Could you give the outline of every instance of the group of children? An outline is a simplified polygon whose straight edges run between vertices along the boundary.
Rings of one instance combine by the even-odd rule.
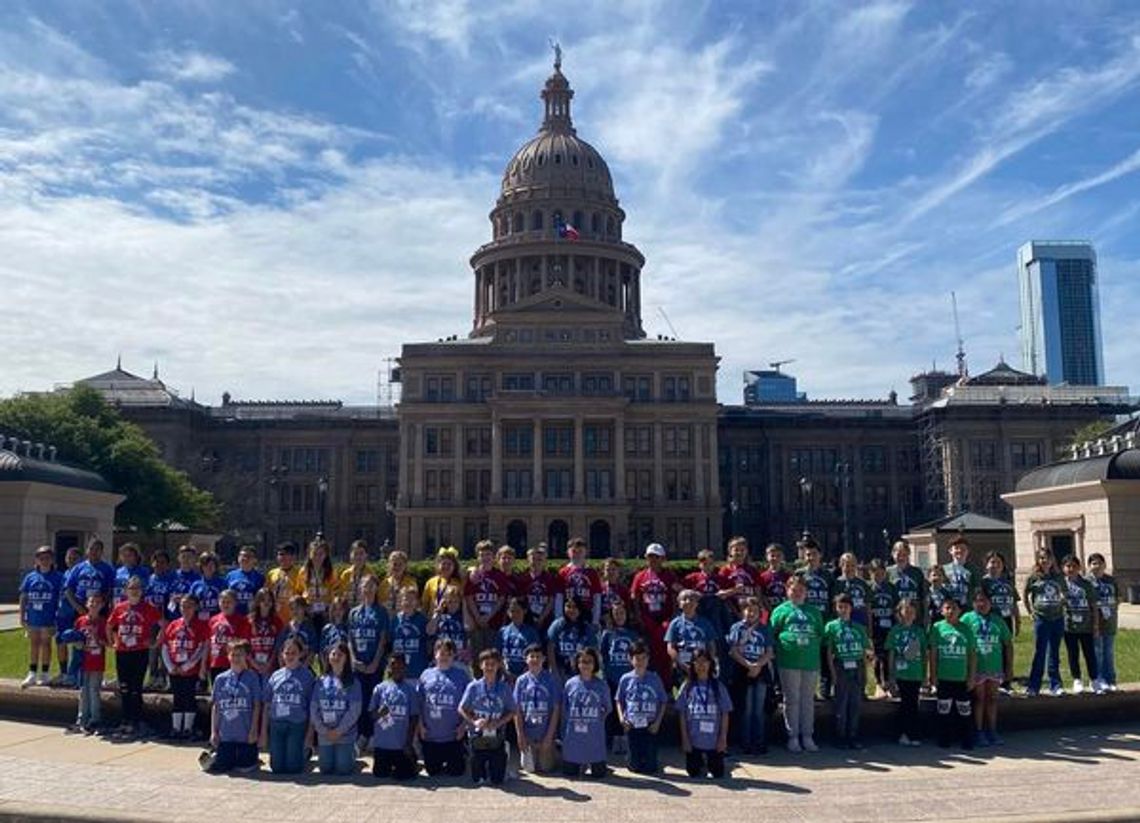
[[[789,751],[813,751],[816,695],[832,701],[837,745],[858,749],[860,710],[871,668],[877,696],[898,697],[898,743],[915,746],[930,731],[918,708],[922,687],[934,692],[939,744],[997,745],[997,694],[1010,683],[1022,599],[1034,623],[1037,647],[1027,693],[1037,694],[1047,660],[1053,694],[1060,689],[1058,648],[1064,638],[1078,691],[1083,688],[1076,654],[1083,653],[1092,690],[1115,688],[1112,648],[1118,592],[1099,555],[1089,557],[1090,578],[1083,577],[1077,558],[1065,558],[1060,575],[1045,551],[1020,597],[998,553],[988,555],[984,574],[969,564],[969,545],[962,539],[950,546],[951,562],[924,573],[912,564],[906,542],[894,545],[892,566],[873,560],[865,579],[853,554],[842,555],[835,575],[823,566],[818,545],[805,538],[797,565],[788,566],[779,544],[767,547],[764,569],[751,564],[746,540],[733,537],[721,567],[708,550],[700,552],[698,570],[681,578],[664,566],[665,549],[655,542],[645,549],[645,564],[626,584],[618,561],[606,561],[600,574],[586,563],[586,541],[570,540],[567,564],[551,572],[544,545],[527,550],[527,570],[516,574],[514,550],[481,541],[473,568],[463,571],[455,549],[440,549],[435,574],[420,591],[402,551],[391,552],[381,573],[372,570],[362,541],[350,546],[350,564],[337,574],[326,541],[314,540],[302,564],[292,543],[278,546],[277,566],[262,576],[252,547],[240,550],[237,567],[222,576],[216,556],[182,547],[174,568],[165,552],[154,552],[149,569],[132,543],[121,547],[119,568],[102,561],[103,545],[92,540],[83,559],[69,555],[67,571],[55,572],[51,548],[42,546],[20,589],[21,619],[28,631],[31,663],[24,686],[49,683],[53,638],[59,648],[60,683],[80,687],[76,731],[91,733],[100,726],[100,694],[108,651],[114,649],[122,711],[119,739],[140,734],[144,685],[172,693],[171,737],[197,736],[197,694],[211,693],[209,770],[255,770],[261,749],[274,772],[299,773],[315,750],[321,773],[347,774],[365,749],[372,749],[374,774],[410,780],[422,766],[429,775],[471,773],[473,780],[497,784],[523,770],[606,775],[608,754],[625,756],[632,772],[658,772],[657,740],[668,709],[673,709],[689,775],[723,777],[730,737],[746,755],[766,752],[768,716],[781,701]]]

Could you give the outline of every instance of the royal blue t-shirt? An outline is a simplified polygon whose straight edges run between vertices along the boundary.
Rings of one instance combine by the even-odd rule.
[[[524,724],[524,729],[527,739],[533,742],[539,741],[546,735],[555,706],[561,702],[563,692],[556,679],[549,671],[543,670],[536,676],[528,671],[519,676],[514,687],[514,698]]]
[[[340,642],[348,643],[349,637],[347,624],[338,624],[330,622],[325,624],[321,631],[320,642],[320,654],[324,658],[332,648]]]
[[[312,671],[302,665],[292,669],[283,667],[272,673],[266,681],[263,698],[271,721],[283,721],[291,723],[304,723],[308,720],[310,703],[315,681]]]
[[[260,678],[253,670],[245,669],[239,675],[230,669],[222,673],[216,678],[213,686],[212,701],[218,712],[219,722],[218,726],[220,741],[248,743],[253,717],[254,704],[260,702],[262,692]]]
[[[56,616],[57,641],[60,633],[67,630],[73,630],[78,614],[64,594],[67,589],[71,573],[75,567],[60,573],[60,588],[57,599]]]
[[[230,571],[225,577],[226,587],[234,591],[237,598],[237,613],[244,615],[248,615],[252,607],[252,603],[255,593],[265,586],[265,577],[261,572],[255,569],[247,572],[237,568]]]
[[[632,670],[631,651],[633,646],[639,639],[638,635],[626,626],[603,631],[600,643],[600,651],[605,678],[610,685],[612,689],[616,687],[624,675]]]
[[[360,680],[354,677],[350,686],[345,687],[338,678],[331,674],[327,674],[318,679],[314,686],[310,706],[310,719],[316,732],[319,745],[332,744],[326,734],[331,730],[338,731],[340,735],[339,742],[345,742],[345,738],[358,721],[361,712],[362,700]],[[354,734],[346,738],[350,742],[356,738]]]
[[[145,599],[159,610],[159,614],[166,620],[167,616],[167,608],[171,591],[175,578],[174,573],[169,571],[162,574],[152,573],[147,581],[144,589]]]
[[[427,666],[428,656],[428,640],[426,630],[427,620],[421,612],[415,612],[410,615],[398,613],[391,627],[392,643],[392,654],[403,654],[406,661],[406,673],[409,678],[418,678]]]
[[[372,748],[393,751],[403,750],[409,738],[409,730],[411,725],[419,715],[419,698],[415,683],[404,680],[398,683],[386,679],[376,686],[371,697],[368,710],[374,717],[374,729],[371,741]],[[383,707],[387,710],[383,717],[377,717],[375,713]]]
[[[508,672],[516,677],[526,670],[525,650],[530,645],[539,642],[538,632],[534,627],[528,624],[516,625],[511,622],[499,628],[498,647]]]
[[[381,642],[389,627],[389,618],[387,610],[383,606],[360,604],[350,611],[348,621],[348,636],[356,660],[366,665],[371,663],[376,654]]]
[[[660,708],[666,704],[668,695],[657,673],[650,671],[639,677],[635,671],[628,671],[620,679],[615,700],[620,706],[625,717],[634,729],[648,728],[654,721]]]
[[[750,626],[747,622],[742,620],[732,626],[726,638],[728,649],[739,648],[740,654],[750,663],[755,663],[769,650],[773,649],[770,631],[768,627],[758,623]]]
[[[103,594],[108,606],[114,605],[111,599],[114,587],[115,571],[108,563],[101,561],[94,563],[84,559],[68,572],[66,587],[73,595],[80,605],[85,606],[88,596],[93,593]]]
[[[172,573],[173,577],[169,592],[166,607],[166,615],[168,619],[175,619],[181,616],[181,596],[190,593],[195,583],[202,579],[198,571],[184,571],[177,569]]]
[[[480,678],[467,684],[459,705],[477,718],[492,720],[497,719],[506,713],[515,711],[516,706],[510,685],[500,676],[492,686],[488,686],[484,678]],[[496,732],[501,736],[505,731],[501,729]],[[471,728],[468,733],[474,733]]]
[[[592,625],[584,621],[571,622],[560,616],[551,625],[548,631],[548,638],[554,645],[560,667],[568,674],[574,674],[573,660],[578,651],[595,644],[595,633]]]
[[[683,615],[679,615],[670,622],[665,635],[665,641],[676,646],[678,651],[677,658],[678,663],[682,665],[688,665],[694,652],[703,648],[711,653],[716,634],[710,622],[705,618],[698,615],[691,619]]]
[[[25,575],[20,584],[19,591],[25,598],[25,614],[28,625],[33,628],[50,628],[55,626],[60,596],[63,584],[63,576],[53,569],[45,573],[34,569]]]
[[[318,651],[319,638],[314,627],[307,620],[299,624],[295,625],[291,622],[284,627],[279,634],[275,646],[275,658],[279,658],[282,647],[287,640],[294,638],[300,642],[304,652],[313,653]]]
[[[605,718],[612,709],[611,691],[605,681],[595,676],[585,681],[577,675],[568,680],[563,691],[562,708],[563,720],[562,727],[562,753],[564,762],[581,765],[606,761],[607,756],[605,732]]]
[[[710,679],[702,682],[685,683],[677,695],[676,706],[685,723],[691,745],[695,749],[707,751],[715,750],[719,736],[722,712],[730,712],[733,706],[726,687],[718,680]]]
[[[225,580],[220,576],[215,576],[211,578],[200,578],[192,586],[190,592],[199,599],[199,619],[207,620],[214,615],[220,613],[219,597],[221,592],[225,589]]]
[[[139,577],[145,590],[151,576],[150,567],[140,564],[130,567],[123,565],[119,566],[115,571],[113,599],[117,602],[126,599],[125,588],[130,578],[134,576]]]
[[[419,693],[421,712],[421,721],[424,727],[425,739],[430,742],[445,742],[454,741],[460,719],[458,708],[467,686],[471,679],[467,672],[458,666],[453,665],[444,670],[434,667],[428,669],[420,676]]]
[[[467,648],[467,633],[465,628],[461,610],[453,613],[444,613],[438,618],[436,624],[436,631],[432,638],[434,642],[443,639],[450,639],[455,644],[457,653]]]

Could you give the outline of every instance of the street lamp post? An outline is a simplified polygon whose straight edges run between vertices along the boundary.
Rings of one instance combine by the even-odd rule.
[[[322,475],[317,482],[318,499],[319,503],[320,521],[319,536],[323,539],[326,529],[326,504],[329,487],[329,479],[327,475]]]
[[[888,528],[883,528],[881,532],[884,546],[884,558],[890,558],[890,536]]]
[[[848,538],[849,527],[848,516],[848,502],[851,479],[851,464],[847,462],[840,462],[835,465],[836,483],[839,489],[842,521],[842,546],[844,554],[849,551]]]
[[[732,533],[731,537],[735,537],[738,533],[737,520],[737,515],[740,507],[738,502],[735,498],[729,501],[730,519],[730,524]]]
[[[801,500],[803,527],[801,531],[805,534],[810,534],[809,525],[809,514],[808,507],[809,501],[812,491],[812,481],[805,477],[801,477],[799,483],[801,494]]]
[[[289,472],[289,465],[280,464],[269,467],[269,475],[266,480],[271,490],[270,494],[271,498],[277,497],[276,504],[271,503],[269,508],[274,515],[274,530],[278,539],[280,539],[280,514],[283,508],[278,489],[287,479]],[[263,535],[263,560],[268,559],[268,535]]]

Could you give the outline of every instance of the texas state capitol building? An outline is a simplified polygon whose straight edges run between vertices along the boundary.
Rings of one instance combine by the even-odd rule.
[[[509,159],[491,216],[491,240],[472,255],[474,322],[468,337],[404,345],[401,355],[402,399],[398,405],[346,405],[337,400],[239,400],[226,393],[217,407],[181,397],[155,374],[148,379],[117,368],[82,380],[149,433],[163,457],[224,504],[227,553],[239,542],[259,543],[267,555],[276,541],[308,542],[321,524],[339,554],[357,537],[376,547],[387,541],[421,558],[443,544],[470,550],[484,535],[523,548],[544,540],[560,552],[571,535],[587,537],[594,555],[630,555],[654,539],[683,556],[706,546],[722,550],[727,533],[742,533],[754,544],[792,540],[808,528],[830,556],[851,548],[864,558],[884,554],[890,540],[916,524],[965,511],[1011,519],[1002,497],[1025,472],[1062,456],[1076,427],[1134,409],[1125,388],[1055,386],[1003,364],[976,376],[932,370],[913,376],[911,403],[901,405],[894,390],[886,399],[759,401],[717,406],[714,345],[646,338],[641,319],[643,255],[622,237],[624,218],[607,165],[595,149],[577,136],[571,118],[572,89],[557,65],[541,91],[545,111],[538,133]]]

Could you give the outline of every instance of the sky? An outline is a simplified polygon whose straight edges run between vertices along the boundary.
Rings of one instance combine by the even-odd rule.
[[[376,403],[378,375],[403,344],[470,332],[474,295],[468,256],[491,236],[489,218],[508,159],[539,127],[541,85],[551,70],[550,36],[561,41],[578,132],[607,158],[626,217],[624,236],[646,255],[641,298],[646,332],[717,343],[720,402],[740,403],[743,371],[783,360],[811,398],[882,398],[934,363],[951,370],[956,346],[950,294],[956,292],[970,371],[983,372],[1002,358],[1021,366],[1015,249],[1028,239],[1088,239],[1098,248],[1105,370],[1110,384],[1140,386],[1140,336],[1131,332],[1140,307],[1140,23],[1132,2],[696,2],[692,0],[581,0],[569,5],[529,0],[357,0],[282,2],[6,0],[0,13],[0,295],[10,318],[0,330],[0,396],[74,381],[115,367],[149,376],[155,362],[168,386],[214,404],[226,390],[239,399],[338,399],[355,404]]]

